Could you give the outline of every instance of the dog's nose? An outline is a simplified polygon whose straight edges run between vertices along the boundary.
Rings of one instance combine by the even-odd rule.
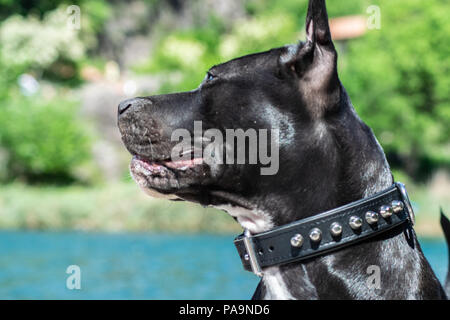
[[[123,114],[137,105],[137,99],[133,99],[135,98],[131,99],[128,99],[124,101],[121,102],[118,107],[118,114],[119,116]]]

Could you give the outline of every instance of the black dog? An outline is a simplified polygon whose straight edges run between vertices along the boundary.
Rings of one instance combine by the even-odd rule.
[[[370,196],[392,185],[394,181],[383,151],[370,129],[359,119],[337,74],[337,54],[332,43],[324,0],[310,0],[306,23],[307,38],[305,42],[239,58],[211,68],[198,88],[190,92],[131,99],[120,103],[118,123],[124,143],[132,155],[131,172],[140,187],[152,195],[177,200],[182,199],[225,209],[246,229],[255,234]],[[408,227],[395,229],[354,246],[304,261],[267,268],[255,294],[254,299],[444,299],[446,295],[421,250],[413,230]],[[178,161],[171,160],[172,149],[178,144],[170,138],[174,130],[182,128],[194,135],[194,121],[202,121],[203,131],[214,127],[223,133],[228,128],[279,130],[279,171],[272,175],[260,175],[261,164],[207,164],[197,157],[190,160]],[[367,289],[368,265],[380,266],[381,288]]]

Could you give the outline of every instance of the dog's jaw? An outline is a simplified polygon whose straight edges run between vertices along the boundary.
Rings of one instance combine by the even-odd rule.
[[[167,160],[153,161],[137,156],[133,156],[130,165],[130,172],[132,177],[143,191],[152,197],[168,199],[176,199],[181,197],[177,196],[184,191],[186,191],[189,186],[187,178],[199,176],[204,179],[207,175],[202,158],[196,158],[189,160],[181,160],[173,161]]]
[[[243,208],[238,206],[228,205],[220,205],[215,207],[226,212],[236,219],[244,229],[250,230],[250,233],[254,234],[270,230],[275,226],[272,220],[270,215],[260,210],[256,209],[251,210]]]

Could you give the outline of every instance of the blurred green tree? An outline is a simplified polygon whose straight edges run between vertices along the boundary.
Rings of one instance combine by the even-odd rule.
[[[74,180],[74,170],[88,159],[90,148],[90,139],[85,127],[78,118],[78,105],[70,96],[70,91],[62,87],[64,77],[59,76],[64,72],[51,76],[54,69],[71,71],[67,79],[73,81],[76,77],[76,65],[85,55],[86,45],[78,33],[66,28],[66,12],[61,6],[38,18],[34,16],[23,17],[19,15],[14,15],[3,21],[0,26],[0,180],[7,181],[19,178],[29,181],[61,182],[66,183]],[[52,78],[53,82],[43,81]]]
[[[341,79],[346,87],[359,114],[374,130],[388,155],[392,164],[399,166],[416,179],[424,177],[436,166],[450,166],[450,48],[448,38],[450,34],[450,21],[447,16],[450,11],[450,2],[443,0],[430,0],[425,3],[419,0],[405,0],[397,1],[381,0],[373,2],[381,8],[381,28],[368,31],[366,35],[358,39],[349,41],[342,48],[340,68]]]
[[[74,169],[89,158],[89,136],[86,132],[86,129],[77,118],[76,103],[61,99],[47,101],[41,98],[32,97],[28,98],[17,94],[15,98],[10,99],[7,104],[2,106],[2,111],[0,115],[0,145],[6,152],[6,172],[3,172],[3,178],[8,180],[18,177],[30,182],[39,181],[66,183],[74,180]]]

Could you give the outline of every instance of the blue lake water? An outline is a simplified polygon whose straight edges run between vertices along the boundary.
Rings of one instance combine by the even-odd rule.
[[[0,233],[0,299],[249,299],[259,280],[250,273],[243,271],[233,244],[233,236],[201,235],[111,234],[64,232],[59,233],[41,232],[4,232]],[[422,248],[439,278],[443,281],[447,268],[447,250],[444,240],[421,240]],[[70,275],[65,272],[69,265],[78,265],[81,270],[81,290],[70,290],[66,288],[66,280]]]

